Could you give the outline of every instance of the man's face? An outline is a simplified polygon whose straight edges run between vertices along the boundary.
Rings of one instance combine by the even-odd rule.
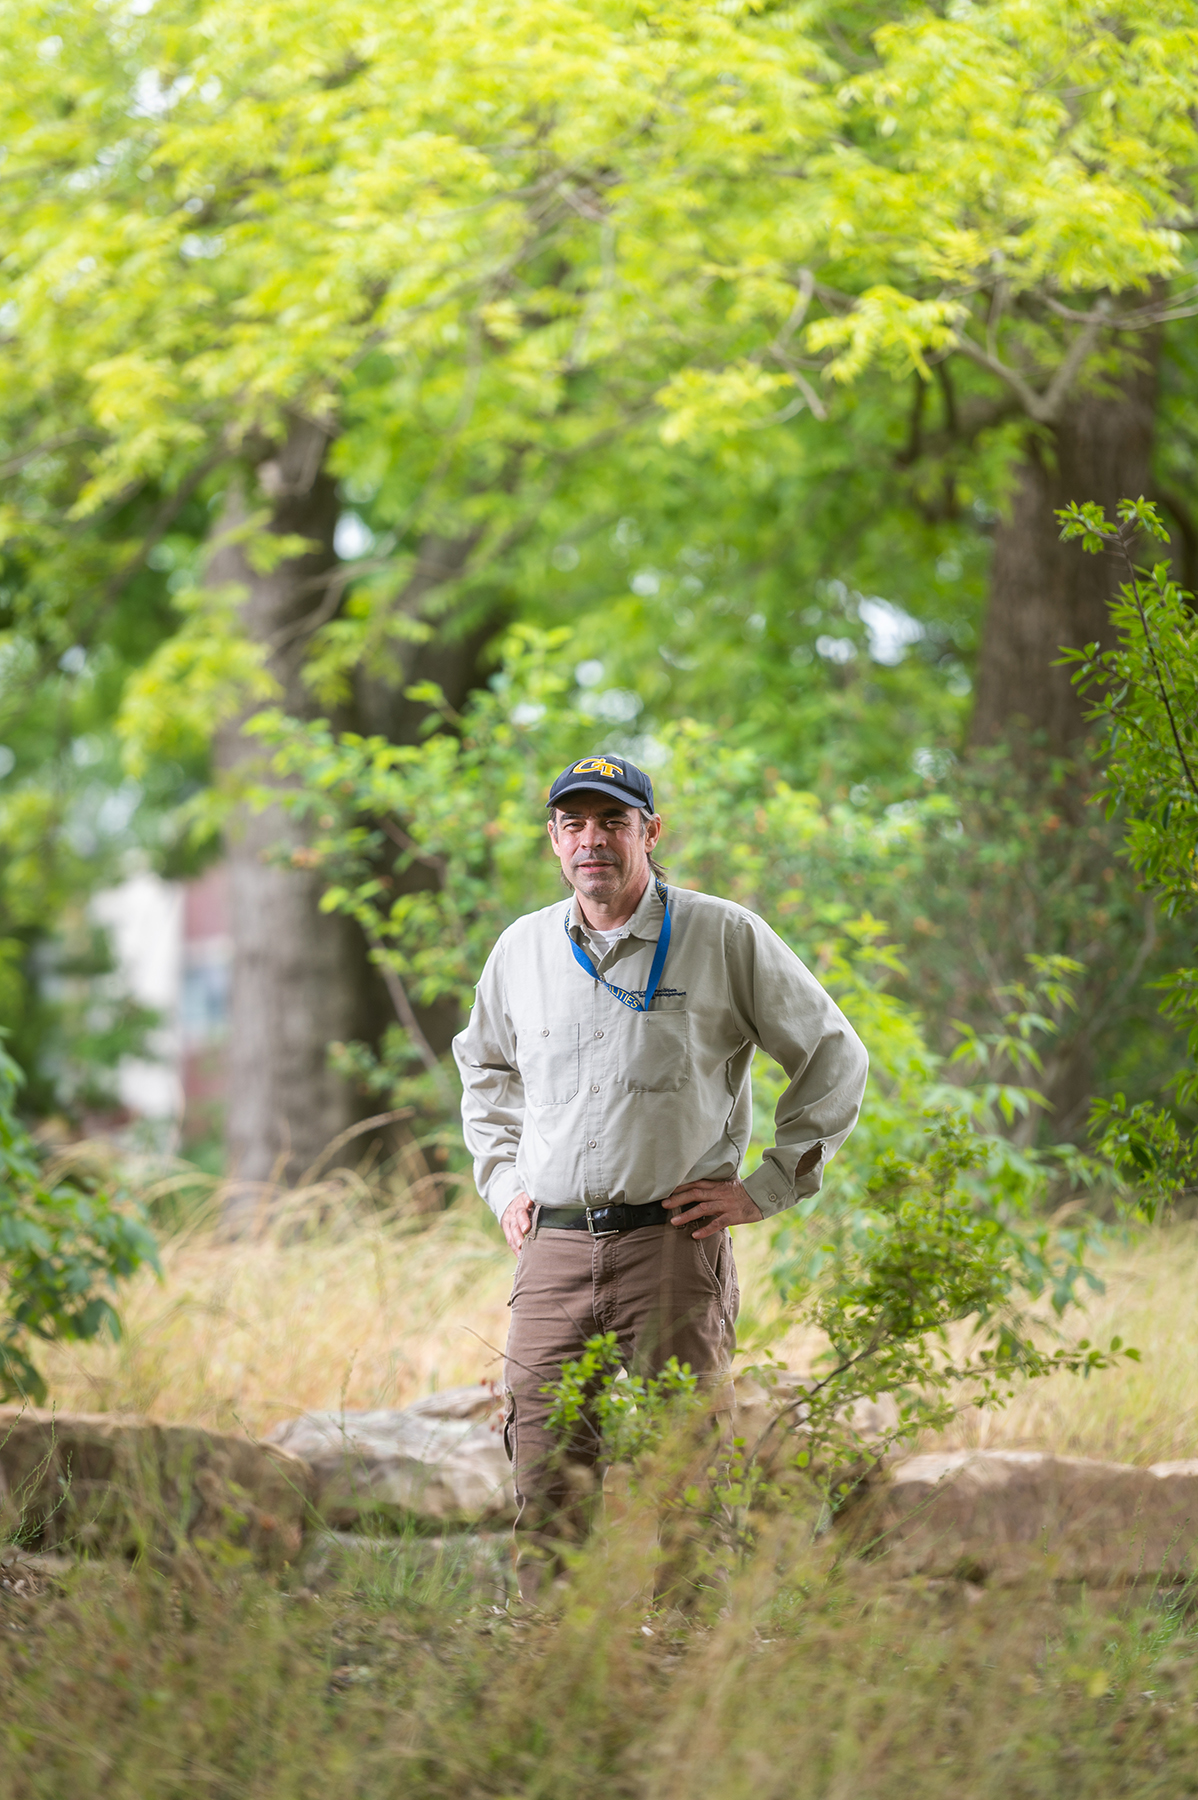
[[[647,857],[660,836],[661,820],[598,793],[584,791],[571,794],[559,805],[549,827],[551,841],[567,881],[586,899],[590,898],[606,908],[614,908],[630,897],[634,906],[649,876]]]

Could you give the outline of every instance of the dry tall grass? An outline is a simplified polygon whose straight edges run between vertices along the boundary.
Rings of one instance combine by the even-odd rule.
[[[1045,1582],[981,1593],[960,1583],[892,1583],[883,1564],[842,1564],[812,1543],[800,1520],[781,1520],[745,1562],[677,1607],[622,1599],[654,1570],[634,1535],[601,1530],[582,1551],[553,1609],[533,1616],[482,1601],[450,1559],[422,1571],[406,1546],[347,1554],[337,1577],[312,1589],[246,1572],[193,1570],[188,1578],[85,1562],[36,1595],[0,1583],[0,1790],[7,1800],[176,1800],[199,1794],[226,1800],[679,1800],[1061,1800],[1168,1800],[1198,1791],[1198,1657],[1185,1593],[1061,1593]]]
[[[717,1577],[654,1592],[653,1535],[613,1516],[576,1555],[571,1579],[543,1614],[501,1611],[450,1548],[433,1563],[403,1538],[269,1578],[214,1558],[169,1570],[87,1562],[39,1585],[0,1569],[0,1792],[17,1800],[173,1800],[196,1791],[243,1800],[461,1800],[557,1800],[902,1800],[915,1789],[929,1800],[1077,1800],[1115,1793],[1138,1800],[1198,1792],[1198,1651],[1192,1590],[1163,1587],[1094,1594],[1031,1580],[1025,1590],[890,1579],[886,1565],[843,1558],[799,1510],[768,1522],[756,1547]],[[397,1404],[431,1387],[495,1374],[512,1263],[477,1201],[433,1217],[370,1211],[347,1185],[326,1184],[277,1207],[257,1234],[231,1240],[202,1219],[166,1242],[164,1282],[142,1278],[125,1293],[123,1343],[55,1349],[45,1360],[56,1402],[259,1429],[308,1406]],[[1144,1350],[1144,1364],[1092,1380],[1042,1383],[1000,1415],[966,1415],[958,1440],[1052,1444],[1066,1451],[1138,1461],[1194,1453],[1198,1329],[1190,1299],[1198,1272],[1198,1226],[1186,1225],[1139,1237],[1109,1257],[1108,1290],[1079,1324],[1093,1339],[1117,1330]],[[737,1240],[750,1327],[769,1325],[768,1232],[746,1229]],[[798,1334],[773,1347],[800,1368],[814,1347]]]
[[[331,1182],[273,1200],[255,1227],[234,1238],[221,1226],[219,1189],[194,1222],[162,1243],[163,1280],[144,1271],[121,1291],[122,1339],[50,1347],[41,1358],[53,1402],[63,1409],[136,1413],[151,1418],[260,1432],[307,1409],[399,1407],[437,1388],[500,1378],[513,1262],[495,1223],[473,1196],[431,1216],[400,1205],[382,1211],[351,1183]],[[743,1233],[737,1249],[746,1290],[746,1322],[771,1315],[767,1241]]]
[[[221,1225],[219,1190],[193,1222],[161,1243],[163,1280],[144,1270],[121,1291],[122,1340],[53,1346],[41,1359],[52,1399],[61,1408],[121,1412],[258,1433],[309,1408],[399,1406],[433,1389],[497,1376],[505,1333],[511,1260],[492,1221],[477,1201],[430,1217],[402,1207],[380,1211],[349,1183],[333,1181],[283,1197],[264,1210],[257,1225],[233,1237]]]
[[[270,1199],[256,1229],[232,1238],[220,1225],[221,1191],[214,1188],[205,1211],[163,1243],[164,1280],[144,1272],[122,1292],[123,1340],[50,1348],[42,1359],[53,1401],[62,1408],[126,1412],[258,1433],[309,1408],[400,1406],[437,1388],[499,1377],[513,1264],[490,1214],[471,1196],[432,1216],[402,1204],[383,1210],[348,1179]],[[1141,1235],[1111,1249],[1104,1266],[1107,1291],[1069,1321],[1070,1332],[1103,1342],[1116,1332],[1143,1351],[1143,1362],[1082,1381],[1065,1375],[1032,1386],[1003,1412],[964,1412],[948,1436],[955,1443],[1054,1447],[1064,1453],[1143,1463],[1198,1454],[1198,1224],[1188,1223]],[[742,1290],[741,1336],[749,1357],[778,1314],[769,1279],[769,1233],[744,1227],[735,1235]],[[821,1346],[813,1333],[797,1328],[774,1340],[772,1351],[796,1369],[810,1368]]]
[[[1198,1222],[1191,1221],[1136,1235],[1115,1246],[1097,1266],[1107,1292],[1093,1297],[1083,1313],[1067,1315],[1064,1324],[1070,1335],[1105,1345],[1115,1334],[1140,1351],[1143,1359],[1083,1380],[1063,1374],[1030,1385],[1005,1410],[962,1412],[948,1436],[956,1444],[984,1447],[1051,1447],[1064,1454],[1140,1464],[1198,1457]]]

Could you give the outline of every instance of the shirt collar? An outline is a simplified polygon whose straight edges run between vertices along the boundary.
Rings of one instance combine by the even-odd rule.
[[[656,890],[658,885],[652,874],[632,916],[621,929],[628,935],[655,942],[659,936],[664,913],[664,908]],[[569,932],[576,940],[581,939],[586,927],[579,909],[578,898],[575,892],[568,904]]]

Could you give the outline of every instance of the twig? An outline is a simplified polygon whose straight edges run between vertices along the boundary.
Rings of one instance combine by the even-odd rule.
[[[954,331],[954,342],[966,356],[1005,382],[1019,398],[1028,415],[1037,423],[1048,425],[1055,423],[1068,392],[1083,363],[1092,352],[1101,332],[1112,325],[1109,305],[1103,303],[1075,338],[1046,390],[1041,394],[1016,370],[978,344],[963,331]]]
[[[1177,726],[1172,706],[1158,664],[1155,647],[1140,590],[1137,570],[1132,559],[1124,530],[1118,530],[1117,535],[1119,551],[1129,572],[1131,589],[1140,619],[1159,696],[1164,707],[1179,760],[1194,799],[1198,801],[1198,781],[1190,767]]]
[[[386,951],[376,933],[367,929],[367,938],[398,1018],[411,1039],[426,1069],[434,1078],[442,1101],[448,1103],[451,1096],[439,1059],[417,1021],[411,1002],[399,977],[384,959]]]
[[[396,845],[410,855],[413,861],[420,863],[432,869],[443,877],[447,875],[447,859],[430,852],[422,851],[414,840],[394,821],[384,818],[381,822],[381,829]]]
[[[73,431],[59,434],[29,448],[0,465],[0,480],[17,473],[33,461],[79,442],[99,441],[99,433],[88,431]]]
[[[137,549],[107,582],[103,595],[103,605],[109,605],[118,598],[131,579],[144,567],[151,552],[161,540],[209,473],[216,468],[227,452],[223,446],[207,456],[189,472],[180,485],[164,502],[149,525]]]

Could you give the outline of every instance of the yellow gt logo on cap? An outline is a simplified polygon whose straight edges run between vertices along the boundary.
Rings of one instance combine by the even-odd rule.
[[[600,775],[607,779],[621,777],[624,773],[623,769],[597,758],[590,758],[575,764],[571,772],[577,774],[593,774]]]

